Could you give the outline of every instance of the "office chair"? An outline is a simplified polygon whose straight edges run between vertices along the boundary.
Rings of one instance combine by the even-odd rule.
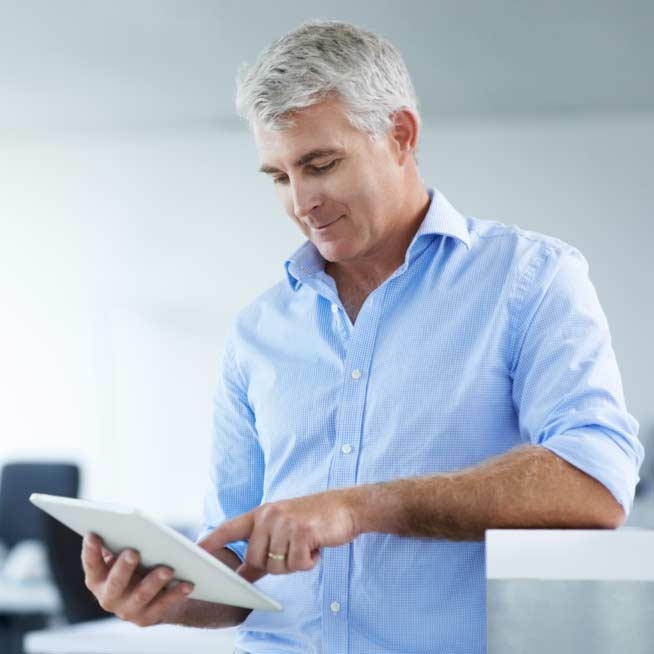
[[[10,547],[21,540],[34,539],[43,541],[46,546],[49,564],[53,580],[61,596],[64,616],[70,624],[107,616],[85,585],[80,558],[82,538],[77,534],[27,501],[30,494],[36,492],[73,497],[78,497],[80,471],[76,464],[67,463],[17,462],[4,465],[0,482],[0,538]]]
[[[36,492],[73,497],[77,497],[79,489],[79,467],[71,463],[47,462],[13,462],[4,465],[0,475],[0,539],[10,548],[22,540],[33,539],[45,541],[43,513],[29,502],[29,497],[32,492]]]
[[[25,461],[5,464],[0,473],[0,538],[9,549],[22,540],[36,539],[47,543],[46,538],[44,514],[29,502],[29,495],[34,492],[77,497],[79,487],[79,469],[77,465],[69,463]],[[0,615],[0,651],[4,654],[19,654],[22,650],[22,636],[26,631],[43,628],[47,623],[47,616],[39,613],[13,614]]]

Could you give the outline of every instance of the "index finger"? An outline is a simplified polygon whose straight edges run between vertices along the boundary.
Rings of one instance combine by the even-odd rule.
[[[252,531],[254,522],[253,512],[248,512],[223,523],[197,544],[211,553],[217,552],[229,543],[240,540],[247,539],[250,535]]]

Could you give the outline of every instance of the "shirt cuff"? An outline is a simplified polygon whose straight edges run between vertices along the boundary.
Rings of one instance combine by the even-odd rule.
[[[226,545],[225,548],[231,550],[240,560],[242,564],[245,559],[245,552],[247,548],[247,541],[237,541]]]
[[[242,564],[245,559],[245,552],[247,548],[247,541],[242,540],[226,544],[224,548],[232,551],[240,560]],[[196,545],[197,544],[209,535],[216,527],[204,527],[195,540]]]
[[[639,465],[637,452],[632,456],[627,452],[612,438],[611,431],[598,427],[592,428],[575,428],[548,438],[540,444],[601,483],[607,488],[624,509],[626,516],[630,513],[633,503],[636,485],[639,480],[638,471]]]

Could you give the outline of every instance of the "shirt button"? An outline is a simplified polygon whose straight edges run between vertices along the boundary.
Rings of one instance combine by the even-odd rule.
[[[331,306],[331,310],[334,314],[338,313],[339,309],[338,305],[334,303],[332,303]]]
[[[341,448],[341,452],[344,454],[348,454],[352,452],[352,448],[351,445],[347,444],[344,444]]]
[[[339,612],[340,610],[340,603],[336,601],[335,601],[330,604],[330,608],[333,614],[334,613],[335,614]]]
[[[354,369],[351,374],[351,375],[354,380],[358,380],[360,378],[362,373],[361,372],[359,369]]]

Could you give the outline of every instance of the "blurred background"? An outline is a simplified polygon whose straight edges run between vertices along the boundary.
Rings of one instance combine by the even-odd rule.
[[[0,542],[0,648],[1,652],[22,652],[22,633],[60,619],[72,623],[103,615],[82,587],[78,544],[50,526],[39,533],[24,497],[33,489],[137,506],[193,536],[200,523],[211,438],[211,406],[226,329],[237,311],[283,276],[283,261],[303,240],[280,207],[270,181],[256,172],[259,164],[251,135],[233,114],[234,79],[239,64],[251,61],[274,39],[311,17],[344,20],[383,33],[402,51],[419,95],[423,127],[418,156],[425,183],[439,188],[462,213],[556,235],[583,251],[610,324],[629,409],[641,424],[641,438],[647,447],[654,438],[654,347],[654,268],[650,243],[654,174],[654,5],[651,0],[539,2],[462,0],[292,1],[175,0],[0,0]],[[653,466],[649,450],[629,525],[654,527]],[[34,542],[47,542],[60,598],[48,577],[47,560]]]
[[[440,189],[462,213],[552,234],[578,247],[589,261],[591,274],[608,317],[630,411],[641,422],[641,438],[647,445],[654,429],[654,398],[652,388],[654,315],[651,235],[654,137],[654,5],[648,0],[525,3],[516,1],[289,1],[171,0],[119,2],[75,0],[0,0],[0,465],[18,461],[75,462],[81,471],[79,493],[86,498],[138,505],[159,519],[194,530],[200,523],[210,443],[211,400],[227,326],[237,310],[282,277],[284,259],[303,240],[278,205],[271,182],[256,172],[259,164],[250,133],[233,113],[234,79],[239,63],[250,62],[274,39],[310,17],[345,20],[382,33],[402,51],[419,95],[423,127],[418,157],[425,182]],[[649,460],[630,524],[654,526],[654,512],[648,506]]]

